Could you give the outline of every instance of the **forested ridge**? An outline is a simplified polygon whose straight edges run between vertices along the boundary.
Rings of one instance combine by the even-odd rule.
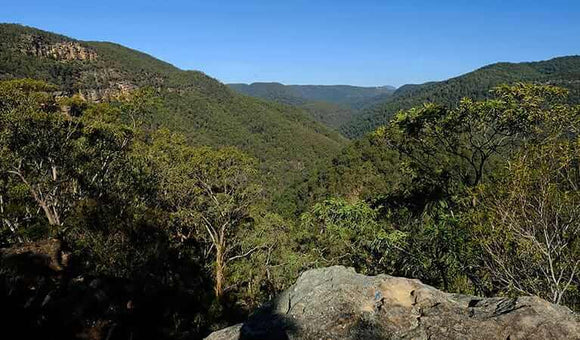
[[[316,122],[301,110],[294,107],[237,95],[226,86],[198,71],[185,71],[140,52],[113,43],[103,42],[84,42],[23,26],[0,24],[0,79],[29,78],[43,80],[55,85],[65,94],[70,95],[80,93],[85,99],[100,101],[128,92],[139,87],[150,87],[160,98],[157,108],[146,118],[152,127],[162,126],[181,132],[194,144],[218,146],[235,145],[259,159],[264,176],[269,177],[273,193],[281,187],[275,188],[275,183],[288,184],[321,160],[333,156],[347,141],[337,133]]]
[[[304,104],[306,102],[325,102],[348,106],[354,108],[362,107],[369,102],[382,100],[392,94],[396,89],[390,86],[366,87],[343,85],[286,85],[278,83],[263,83],[241,84],[228,84],[229,87],[239,92],[253,97],[257,97],[274,101],[278,101],[289,104],[296,105]]]
[[[392,86],[371,87],[362,87],[342,85],[285,85],[278,83],[253,83],[251,84],[228,84],[234,91],[250,96],[295,106],[302,108],[314,119],[332,128],[337,129],[351,120],[360,113],[362,109],[385,100],[396,90]]]
[[[300,107],[242,96],[198,71],[183,71],[144,54],[110,43],[83,42],[18,25],[0,25],[0,292],[6,332],[18,332],[23,338],[156,339],[201,339],[214,330],[236,323],[291,285],[303,270],[341,264],[368,275],[385,274],[415,278],[448,292],[490,297],[533,295],[578,311],[580,306],[580,112],[577,99],[577,57],[558,58],[548,62],[494,65],[446,82],[402,87],[384,105],[398,109],[371,123],[369,132],[350,142],[308,117]],[[536,75],[551,74],[542,82]]]
[[[559,86],[570,90],[569,100],[573,103],[580,103],[580,56],[566,56],[538,62],[508,63],[498,63],[486,66],[464,75],[439,82],[433,82],[417,85],[405,85],[400,87],[388,98],[384,101],[366,109],[350,121],[341,126],[341,132],[349,137],[360,137],[382,125],[386,124],[394,114],[401,110],[409,109],[427,102],[448,105],[454,105],[464,97],[479,99],[489,98],[493,87],[503,84],[512,84],[518,82],[526,82]]]

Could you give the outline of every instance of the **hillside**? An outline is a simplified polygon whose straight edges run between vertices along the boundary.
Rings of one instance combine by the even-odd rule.
[[[394,92],[395,88],[390,86],[372,87],[362,87],[343,85],[285,85],[278,83],[253,83],[251,84],[227,84],[233,89],[238,92],[252,97],[275,101],[281,103],[300,107],[308,112],[312,118],[330,127],[337,128],[357,115],[362,108],[384,101]]]
[[[365,104],[365,102],[373,100],[376,98],[384,98],[393,93],[396,89],[391,86],[367,87],[344,85],[285,85],[278,83],[264,83],[257,82],[250,84],[229,84],[227,85],[239,92],[250,96],[279,101],[294,105],[298,104],[302,104],[306,101],[321,101],[344,105],[355,108]]]
[[[291,87],[278,83],[273,82],[269,83],[257,83],[248,84],[236,83],[227,85],[235,91],[248,96],[274,101],[290,105],[301,105],[307,102],[306,98],[301,97],[299,93],[293,91]]]
[[[341,149],[345,142],[344,138],[310,118],[298,108],[239,95],[214,79],[198,71],[184,71],[148,55],[113,43],[103,42],[86,42],[23,26],[3,23],[0,27],[0,79],[29,78],[44,80],[57,85],[65,93],[81,93],[90,100],[99,101],[142,86],[154,87],[162,98],[162,108],[151,117],[153,125],[166,127],[184,133],[193,144],[216,146],[234,145],[239,147],[260,160],[260,166],[268,183],[277,183],[276,187],[280,187],[292,181],[321,160],[331,156]]]
[[[570,98],[573,103],[580,103],[580,56],[566,56],[538,62],[510,63],[498,63],[486,66],[472,72],[442,82],[431,82],[419,85],[405,85],[396,90],[393,95],[382,103],[369,108],[340,128],[344,135],[351,137],[359,137],[388,122],[391,116],[398,111],[420,105],[426,102],[433,102],[448,105],[456,104],[461,98],[466,97],[477,99],[488,98],[490,89],[504,83],[528,82],[548,84],[564,87],[570,90]]]

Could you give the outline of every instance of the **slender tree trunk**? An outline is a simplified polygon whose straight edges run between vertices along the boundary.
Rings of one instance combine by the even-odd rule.
[[[48,219],[49,225],[54,226],[60,226],[61,224],[60,219],[57,212],[53,207],[52,211],[51,209],[43,198],[38,194],[33,186],[29,183],[21,172],[19,170],[15,171],[10,171],[8,172],[18,176],[24,184],[28,187],[31,194],[34,199],[43,211],[47,219]],[[52,178],[56,181],[57,172],[56,167],[51,167]]]
[[[437,261],[436,264],[437,269],[439,270],[443,285],[443,289],[447,292],[449,289],[449,285],[446,270],[445,265]]]
[[[49,223],[51,226],[55,226],[59,224],[56,218],[50,210],[48,206],[42,202],[43,203],[39,202],[39,203],[47,218]]]
[[[60,226],[60,220],[58,215],[55,211],[50,209],[50,208],[47,204],[43,199],[40,199],[39,195],[31,188],[31,192],[34,198],[37,202],[45,214],[46,218],[48,219],[49,225],[54,226]]]
[[[224,252],[225,248],[223,245],[219,244],[220,245],[216,245],[216,251],[215,274],[215,295],[219,302],[223,296],[225,275],[224,276],[225,264],[225,256]]]

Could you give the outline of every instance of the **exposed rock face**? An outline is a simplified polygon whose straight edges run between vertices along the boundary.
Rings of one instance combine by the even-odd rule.
[[[32,35],[23,35],[22,39],[23,43],[21,49],[20,49],[22,53],[39,57],[43,57],[52,58],[56,60],[64,60],[68,61],[72,60],[93,61],[97,60],[97,53],[93,50],[84,46],[77,42],[72,41],[68,41],[53,43],[51,44],[46,42],[40,37]]]
[[[100,88],[87,88],[79,89],[79,93],[81,94],[82,98],[88,101],[93,102],[101,102],[107,100],[120,98],[118,97],[125,95],[138,88],[139,87],[128,81],[122,80],[117,81],[108,81],[106,87]]]
[[[537,297],[505,298],[485,298],[445,293],[415,280],[382,275],[373,277],[357,274],[353,269],[338,266],[307,271],[298,280],[296,284],[281,294],[277,300],[254,313],[247,322],[211,334],[206,340],[263,339],[275,340],[280,339],[402,339],[500,339],[504,340],[529,339],[580,339],[580,321],[577,315],[565,307],[552,304]]]
[[[19,53],[30,56],[51,59],[64,64],[74,64],[74,62],[81,62],[70,68],[68,76],[74,80],[72,88],[65,89],[74,93],[80,93],[84,99],[95,102],[111,99],[130,92],[138,87],[134,82],[129,81],[124,73],[112,67],[102,67],[102,64],[96,65],[99,60],[99,56],[93,48],[82,43],[73,40],[53,41],[39,35],[29,34],[22,34],[15,49]],[[0,79],[10,79],[14,77],[9,74],[4,75],[0,73]]]

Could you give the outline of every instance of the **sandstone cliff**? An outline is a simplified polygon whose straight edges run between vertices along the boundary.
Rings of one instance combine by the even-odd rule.
[[[70,61],[74,60],[89,61],[93,61],[97,60],[97,54],[94,50],[75,41],[67,41],[51,42],[47,41],[40,36],[31,34],[22,34],[19,46],[19,51],[24,54],[39,57],[44,57],[62,61]]]

